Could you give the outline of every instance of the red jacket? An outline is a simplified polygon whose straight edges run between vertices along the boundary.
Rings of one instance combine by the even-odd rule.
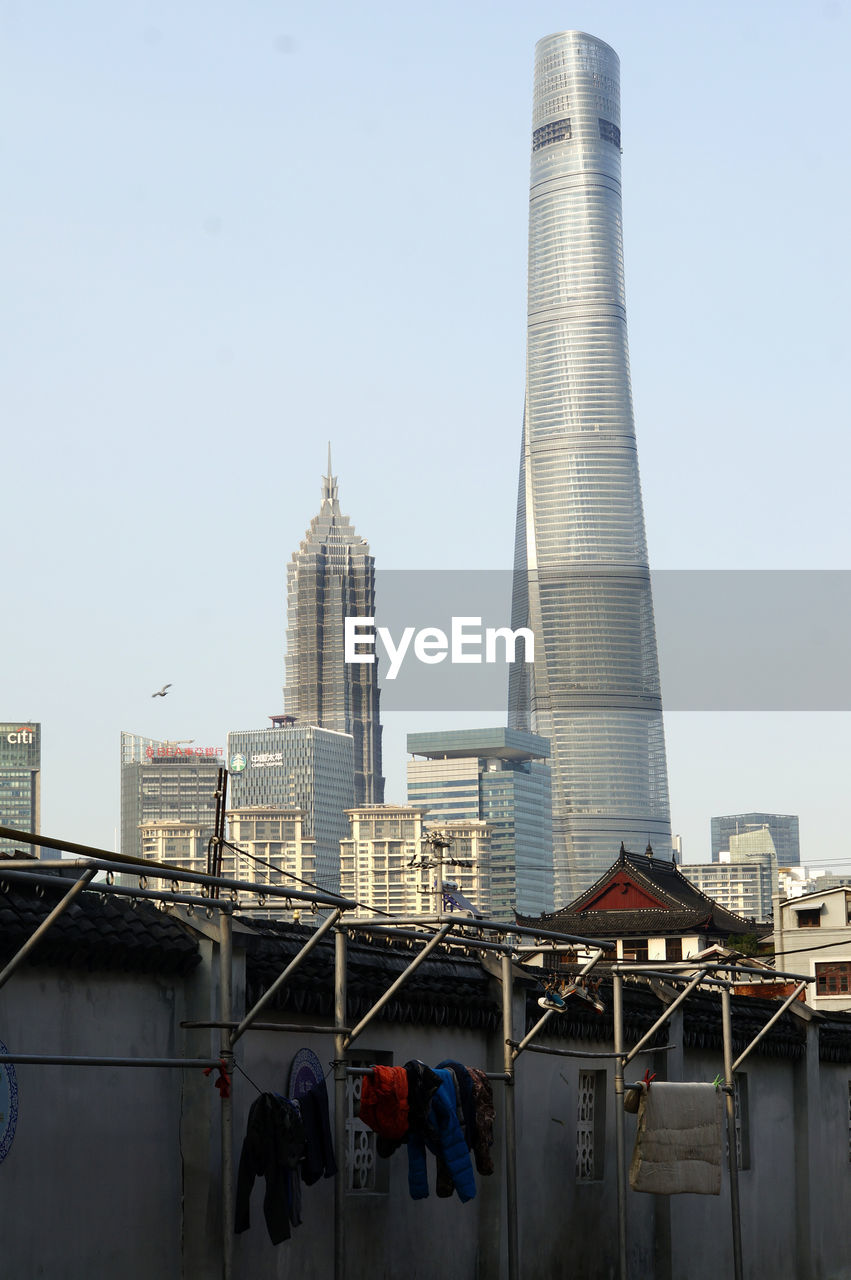
[[[395,1140],[403,1139],[407,1135],[409,1126],[408,1087],[408,1077],[404,1067],[391,1067],[375,1065],[370,1073],[362,1076],[362,1088],[359,1114],[361,1119],[380,1136]]]

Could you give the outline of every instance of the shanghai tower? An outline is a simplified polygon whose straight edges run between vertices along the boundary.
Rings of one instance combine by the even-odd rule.
[[[530,626],[535,634],[534,663],[514,665],[510,677],[509,724],[551,739],[555,906],[566,905],[613,863],[622,843],[637,853],[650,843],[656,856],[671,858],[671,834],[660,684],[629,375],[622,242],[619,59],[608,44],[574,30],[546,37],[536,47],[531,159],[526,396],[520,468],[511,627]]]

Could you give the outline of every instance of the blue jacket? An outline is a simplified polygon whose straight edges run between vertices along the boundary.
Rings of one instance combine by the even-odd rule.
[[[408,1139],[409,1185],[411,1197],[417,1199],[428,1197],[429,1191],[425,1152],[426,1147],[444,1159],[459,1197],[463,1203],[475,1197],[476,1185],[467,1145],[457,1117],[456,1091],[451,1070],[438,1068],[435,1073],[441,1080],[440,1086],[432,1098],[429,1110],[427,1131],[423,1133],[411,1132]]]

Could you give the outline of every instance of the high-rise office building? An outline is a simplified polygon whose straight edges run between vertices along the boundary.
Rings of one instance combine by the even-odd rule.
[[[536,915],[553,910],[553,870],[551,804],[551,774],[547,759],[550,747],[546,740],[532,734],[500,727],[408,734],[407,750],[414,758],[408,762],[408,802],[426,809],[429,828],[463,820],[485,821],[489,831],[488,913],[495,919],[513,919],[515,909],[525,915]]]
[[[40,778],[41,774],[40,737],[41,724],[37,723],[12,721],[0,725],[0,825],[38,834],[40,826]],[[16,850],[27,855],[35,855],[34,846],[3,838],[0,842],[0,853],[12,853]]]
[[[535,637],[534,664],[516,663],[510,678],[509,721],[513,728],[530,729],[550,740],[553,781],[553,826],[556,906],[571,901],[611,865],[622,842],[634,850],[651,843],[656,856],[671,858],[671,836],[660,684],[629,375],[621,229],[621,149],[619,59],[603,41],[576,31],[551,35],[537,44],[532,135],[528,288],[527,383],[518,499],[512,627],[531,626]]]
[[[340,860],[340,841],[349,834],[345,811],[354,805],[354,755],[352,735],[311,725],[292,723],[284,716],[275,716],[270,728],[232,732],[228,735],[229,801],[234,811],[256,807],[302,810],[300,837],[314,840],[316,884],[334,893],[339,890]]]
[[[722,852],[729,850],[731,837],[767,827],[771,835],[776,853],[778,867],[800,866],[799,819],[797,815],[790,815],[756,812],[711,817],[711,856],[713,862],[717,862]]]
[[[191,742],[164,742],[122,731],[121,739],[121,854],[138,857],[152,856],[143,849],[141,824],[156,822],[191,824],[201,829],[205,840],[214,832],[218,770],[225,762],[223,748],[197,747]]]
[[[355,799],[358,804],[384,802],[377,663],[344,663],[344,621],[347,616],[375,617],[375,569],[368,543],[355,533],[350,521],[341,511],[336,477],[332,475],[330,448],[327,474],[323,480],[321,506],[287,569],[287,644],[284,697],[285,711],[297,721],[352,735],[354,747]]]

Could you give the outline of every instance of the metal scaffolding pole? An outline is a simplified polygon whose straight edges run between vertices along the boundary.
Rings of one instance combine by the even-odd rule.
[[[347,1101],[346,1052],[347,1036],[347,929],[339,924],[335,926],[335,986],[334,990],[335,1022],[334,1088],[335,1098],[334,1132],[337,1169],[334,1190],[335,1219],[334,1224],[334,1280],[345,1280],[345,1240],[346,1236],[345,1203],[347,1180],[347,1146],[346,1135]]]
[[[725,1097],[730,1185],[734,1275],[734,1280],[742,1280],[743,1272],[740,1205],[738,1175],[738,1157],[735,1127],[734,1073],[732,1051],[732,1031],[731,1000],[729,987],[723,987],[721,993]]]
[[[619,1280],[628,1280],[627,1266],[626,1192],[624,1093],[624,1065],[623,979],[620,973],[613,972],[613,1001],[614,1047],[615,1054],[614,1073],[616,1143]]]
[[[508,1280],[518,1280],[519,1272],[516,1132],[514,1060],[516,1055],[512,1047],[513,1033],[513,980],[510,955],[501,955],[503,1050],[503,1058],[505,1082],[504,1097],[505,1147],[508,1266]]]
[[[79,894],[90,882],[96,873],[94,869],[88,869],[81,876],[9,961],[0,974],[0,989],[5,984],[26,957],[37,945],[43,936]]]
[[[233,1116],[231,1090],[221,1091],[222,1228],[222,1280],[232,1280],[233,1270],[234,1226],[233,1179]],[[219,923],[220,999],[221,1021],[226,1022],[232,1018],[232,919],[229,911],[221,910]],[[228,1033],[223,1031],[220,1040],[220,1051],[226,1073],[232,1083],[234,1078],[233,1065],[234,1057]]]
[[[229,1043],[232,1047],[236,1042],[254,1022],[257,1016],[328,931],[335,926],[343,914],[341,910],[337,910],[328,917],[310,937],[290,963],[256,1002],[252,1009],[247,1012],[239,1024],[229,1037]]]

